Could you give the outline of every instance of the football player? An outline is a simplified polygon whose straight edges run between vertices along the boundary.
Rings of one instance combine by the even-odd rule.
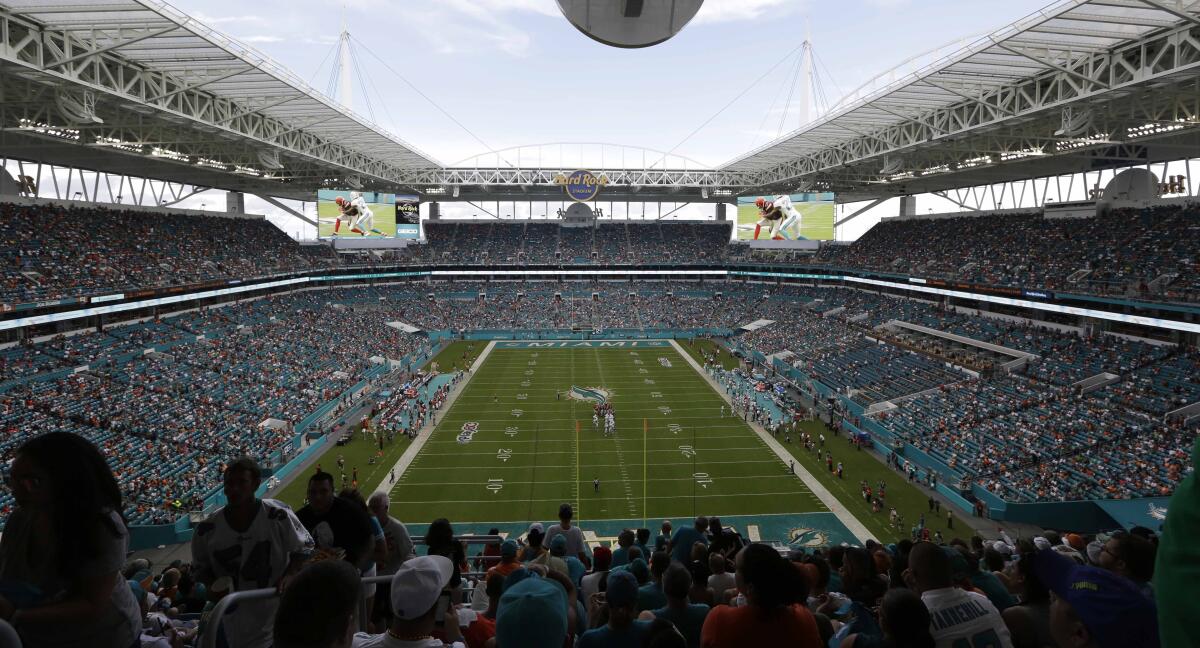
[[[789,195],[780,195],[773,201],[772,208],[780,217],[775,223],[772,238],[784,238],[791,240],[801,238],[798,233],[794,236],[790,235],[789,230],[794,227],[799,231],[801,223],[801,214],[794,206]]]
[[[350,205],[356,210],[358,217],[354,222],[352,230],[357,232],[363,236],[367,236],[369,232],[383,236],[383,233],[374,227],[374,215],[360,192],[351,192],[351,200]]]
[[[755,223],[754,240],[758,240],[763,226],[767,224],[770,234],[770,238],[775,238],[776,228],[777,223],[783,218],[783,214],[773,203],[769,202],[763,197],[758,197],[755,203],[759,211],[760,219]]]

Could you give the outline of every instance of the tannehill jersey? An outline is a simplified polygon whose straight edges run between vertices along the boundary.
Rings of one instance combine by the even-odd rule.
[[[368,215],[372,213],[365,200],[361,195],[352,199],[351,204],[350,202],[351,207],[355,209],[357,214]]]
[[[239,533],[229,526],[222,509],[197,525],[192,541],[193,569],[200,578],[213,579],[227,576],[233,580],[233,591],[268,588],[278,584],[294,554],[313,551],[314,545],[311,536],[288,506],[276,500],[264,499],[256,516],[247,530]],[[270,646],[275,612],[278,605],[278,598],[242,602],[235,613],[225,616],[222,623],[232,646],[253,648]]]
[[[1011,637],[999,611],[985,596],[956,588],[944,588],[925,592],[921,596],[931,616],[930,631],[936,642],[936,648],[1012,648]]]

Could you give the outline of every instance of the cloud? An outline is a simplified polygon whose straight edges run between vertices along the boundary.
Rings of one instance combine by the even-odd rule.
[[[718,23],[753,20],[758,19],[766,15],[776,15],[793,12],[806,6],[805,0],[707,0],[693,21],[698,24],[709,23]]]
[[[256,43],[276,43],[283,42],[285,38],[275,35],[252,35],[248,36],[242,36],[237,38],[243,42],[253,44]]]

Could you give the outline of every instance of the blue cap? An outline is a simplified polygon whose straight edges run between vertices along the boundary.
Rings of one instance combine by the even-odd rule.
[[[609,572],[606,593],[606,602],[613,607],[636,607],[638,588],[638,581],[631,572],[622,570],[617,572]]]
[[[500,554],[502,558],[514,558],[517,554],[519,547],[518,543],[513,539],[508,539],[500,544]]]
[[[640,558],[630,562],[628,571],[636,578],[638,584],[648,582],[651,576],[649,568],[646,562]]]
[[[147,593],[138,581],[130,580],[128,582],[132,593],[136,601],[140,602],[144,601]]]
[[[496,621],[496,642],[498,648],[561,648],[567,633],[567,593],[559,583],[533,575],[508,588],[500,598]]]
[[[1137,584],[1124,577],[1104,569],[1082,565],[1054,550],[1041,550],[1034,556],[1034,571],[1044,585],[1072,608],[1100,648],[1156,648],[1160,645],[1156,607],[1155,603],[1141,592]]]
[[[567,541],[566,537],[560,534],[555,536],[551,541],[549,549],[552,555],[560,557],[564,556],[566,551]]]
[[[504,587],[505,592],[523,580],[532,576],[537,576],[536,572],[533,571],[524,567],[519,567],[508,574],[505,578]]]

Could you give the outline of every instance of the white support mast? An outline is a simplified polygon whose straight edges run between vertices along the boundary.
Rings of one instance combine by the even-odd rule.
[[[807,125],[811,120],[810,107],[814,80],[813,75],[813,60],[812,45],[810,35],[810,22],[806,20],[805,37],[802,46],[802,75],[800,87],[800,127]]]
[[[338,100],[348,110],[353,110],[352,86],[351,81],[350,36],[347,28],[343,11],[342,28],[339,38],[339,79]]]

